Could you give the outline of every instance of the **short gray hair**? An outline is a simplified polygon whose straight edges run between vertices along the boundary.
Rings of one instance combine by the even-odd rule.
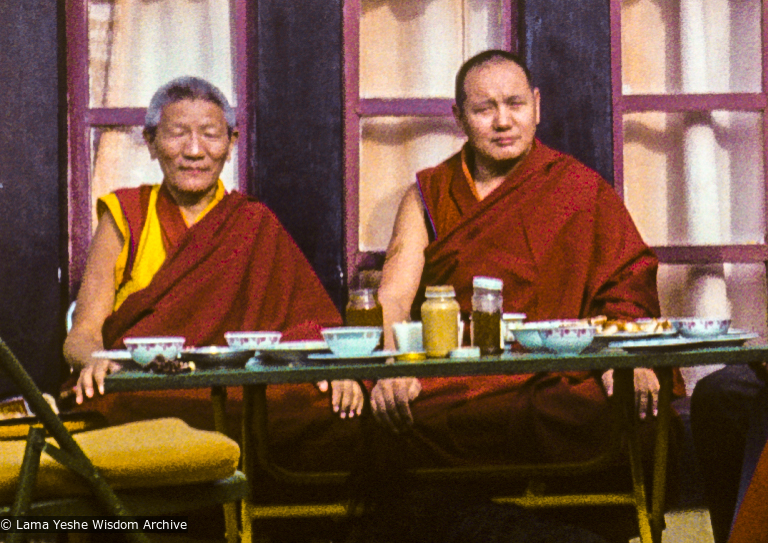
[[[216,86],[201,78],[190,76],[183,76],[170,81],[158,89],[153,96],[146,113],[144,131],[149,134],[150,139],[154,139],[163,109],[168,105],[185,99],[194,100],[204,100],[219,106],[222,110],[228,126],[228,131],[230,138],[237,124],[235,112],[224,95]]]

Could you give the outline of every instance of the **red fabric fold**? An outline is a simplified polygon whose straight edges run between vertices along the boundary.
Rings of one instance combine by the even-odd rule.
[[[193,227],[186,228],[178,208],[160,190],[158,213],[168,246],[166,260],[148,287],[129,296],[115,313],[108,317],[103,328],[105,348],[119,348],[126,336],[179,335],[187,338],[186,346],[225,345],[224,333],[228,331],[273,330],[283,331],[285,339],[317,339],[322,326],[340,325],[340,316],[304,256],[270,211],[262,205],[238,193],[230,193]]]

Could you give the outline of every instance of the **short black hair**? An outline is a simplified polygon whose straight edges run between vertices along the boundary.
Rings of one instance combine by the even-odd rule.
[[[523,70],[529,87],[533,88],[531,72],[522,59],[517,55],[508,51],[496,49],[481,52],[464,62],[457,74],[455,82],[455,100],[459,110],[463,112],[463,107],[467,97],[464,86],[467,75],[472,69],[492,61],[499,60],[504,60],[512,62],[517,65]]]

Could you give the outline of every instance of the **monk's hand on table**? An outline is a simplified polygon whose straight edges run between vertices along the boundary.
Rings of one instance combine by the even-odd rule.
[[[654,371],[647,368],[634,368],[634,375],[635,406],[638,416],[641,420],[645,419],[649,412],[655,417],[658,413],[658,407],[659,391],[660,387],[658,379]],[[609,370],[602,375],[603,384],[609,396],[613,394],[613,370]]]
[[[420,382],[414,378],[396,378],[379,380],[371,392],[371,405],[373,414],[377,421],[397,433],[406,429],[413,424],[413,419],[410,404],[419,394],[421,390]]]
[[[111,360],[99,359],[92,362],[86,365],[81,369],[75,389],[76,403],[81,405],[86,397],[91,399],[94,395],[94,383],[100,394],[104,395],[104,378],[109,374],[118,371],[121,367],[119,364]]]

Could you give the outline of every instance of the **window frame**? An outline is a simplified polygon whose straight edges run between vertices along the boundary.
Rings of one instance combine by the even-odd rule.
[[[364,118],[413,116],[453,118],[452,107],[454,100],[450,98],[406,98],[402,99],[364,98],[360,97],[360,20],[362,11],[361,0],[345,0],[343,10],[344,83],[345,93],[344,121],[345,179],[345,219],[344,224],[346,256],[346,271],[349,284],[357,278],[360,270],[371,269],[380,269],[383,262],[384,253],[376,251],[361,251],[359,245],[359,232],[361,123]],[[502,34],[504,38],[503,49],[514,52],[518,52],[518,14],[515,0],[500,0],[501,18],[504,24]]]
[[[68,276],[70,297],[74,298],[84,271],[88,250],[92,236],[91,172],[91,129],[98,127],[120,127],[143,126],[146,108],[90,108],[89,48],[88,33],[88,9],[90,0],[66,0],[65,6],[67,95],[68,159],[67,202],[68,234]],[[236,99],[235,109],[240,137],[237,146],[237,187],[243,193],[249,189],[248,179],[252,178],[256,168],[255,160],[250,160],[250,150],[255,148],[255,134],[251,128],[255,115],[255,104],[252,104],[252,82],[254,70],[248,55],[252,39],[255,19],[252,15],[255,8],[253,0],[230,0],[234,88]]]
[[[623,90],[622,67],[622,43],[621,0],[610,0],[611,68],[613,118],[613,137],[614,187],[620,197],[624,199],[624,114],[638,112],[662,112],[667,113],[720,110],[758,112],[762,114],[763,171],[766,205],[768,202],[768,0],[762,0],[761,43],[762,93],[678,94],[638,94],[624,95]],[[764,239],[762,244],[686,245],[668,245],[652,247],[662,264],[706,264],[737,263],[741,264],[768,263],[768,245]],[[768,229],[768,204],[765,224]]]

